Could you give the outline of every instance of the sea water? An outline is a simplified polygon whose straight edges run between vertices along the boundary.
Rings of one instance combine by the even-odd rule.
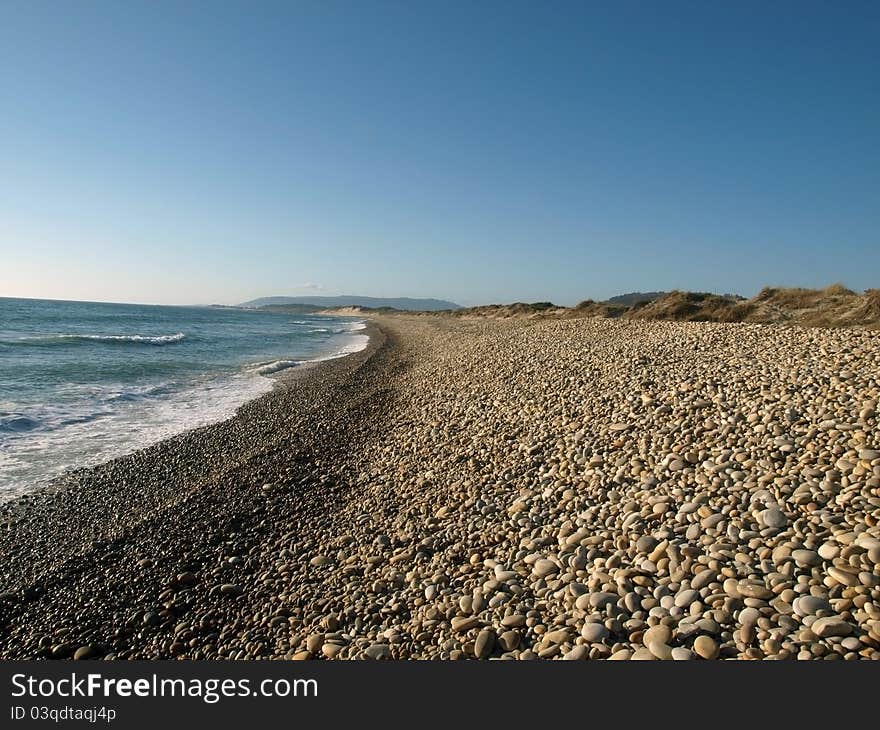
[[[90,466],[148,445],[182,431],[231,417],[239,406],[272,388],[272,374],[308,361],[342,356],[366,347],[363,322],[347,318],[216,307],[155,306],[0,298],[0,502],[25,493],[72,468]]]

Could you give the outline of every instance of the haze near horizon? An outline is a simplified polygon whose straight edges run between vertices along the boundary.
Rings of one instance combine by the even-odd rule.
[[[0,10],[0,296],[180,304],[235,303],[264,296],[353,294],[380,297],[433,297],[463,304],[547,300],[566,305],[632,291],[690,289],[753,295],[764,285],[823,286],[837,280],[858,291],[879,284],[880,74],[876,60],[880,7],[873,3],[742,3],[726,8],[682,1],[652,8],[638,3],[482,4],[370,3],[146,4],[11,2]]]

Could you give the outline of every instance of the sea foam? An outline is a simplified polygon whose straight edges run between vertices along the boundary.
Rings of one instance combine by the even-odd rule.
[[[149,335],[134,334],[130,335],[88,334],[71,333],[20,337],[15,339],[3,339],[3,343],[9,345],[32,345],[36,346],[68,343],[73,342],[92,342],[114,344],[141,344],[159,346],[174,344],[182,341],[187,337],[182,331],[174,334],[153,336]]]

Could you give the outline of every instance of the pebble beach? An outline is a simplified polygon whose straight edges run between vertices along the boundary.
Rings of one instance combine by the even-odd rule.
[[[127,659],[871,660],[880,657],[880,331],[601,319],[491,319],[388,315],[371,320],[366,350],[278,375],[276,389],[241,408],[233,419],[189,432],[92,469],[75,471],[51,489],[0,506],[0,658]]]

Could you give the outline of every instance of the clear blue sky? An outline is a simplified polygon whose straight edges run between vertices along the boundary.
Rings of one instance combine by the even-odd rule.
[[[9,1],[0,3],[0,295],[169,303],[235,302],[258,296],[297,293],[434,296],[466,303],[547,299],[566,304],[627,291],[677,288],[754,293],[764,284],[819,286],[839,280],[856,289],[880,286],[880,10],[878,2],[467,2],[104,3]]]

